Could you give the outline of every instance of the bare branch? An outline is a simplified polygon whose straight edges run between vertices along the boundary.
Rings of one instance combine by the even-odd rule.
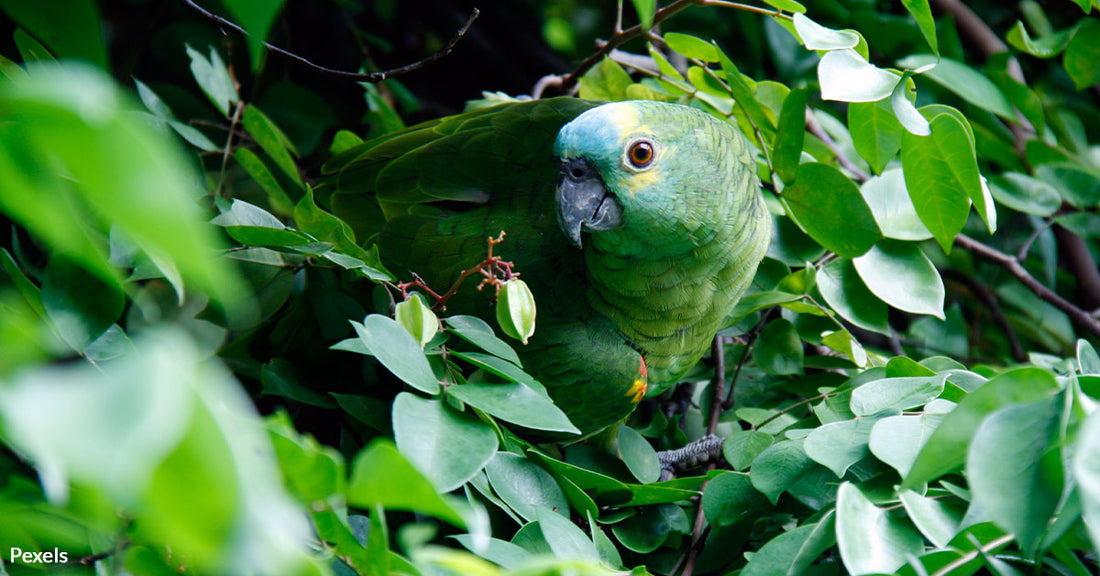
[[[1061,297],[1034,278],[1020,263],[1014,256],[1007,254],[960,233],[955,238],[955,244],[970,252],[980,258],[1003,267],[1029,289],[1042,299],[1050,303],[1065,313],[1077,324],[1096,336],[1100,337],[1100,322],[1087,312]]]
[[[367,73],[352,72],[332,69],[314,63],[296,54],[265,42],[262,44],[270,51],[281,55],[317,72],[324,74],[361,82],[376,83],[383,81],[388,78],[413,72],[433,63],[450,54],[459,41],[465,36],[480,13],[475,7],[467,19],[452,38],[443,48],[420,60],[404,66],[382,71]],[[181,0],[188,6],[208,19],[248,37],[249,33],[235,23],[210,12],[200,6],[193,0]]]

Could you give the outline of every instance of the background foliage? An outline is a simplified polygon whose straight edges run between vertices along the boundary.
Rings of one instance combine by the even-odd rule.
[[[996,2],[836,0],[769,0],[754,7],[715,0],[629,3],[620,27],[614,2],[489,2],[451,55],[406,75],[371,84],[335,77],[263,49],[262,39],[331,68],[370,72],[405,65],[443,48],[472,12],[458,1],[299,2],[226,0],[207,6],[250,32],[243,37],[181,2],[4,1],[0,49],[0,466],[0,550],[66,551],[63,566],[0,558],[0,572],[383,574],[859,574],[1095,574],[1100,536],[1100,394],[1098,237],[1100,233],[1100,24],[1095,0]],[[714,349],[679,388],[644,402],[611,444],[529,444],[513,426],[564,432],[572,427],[514,356],[530,320],[520,306],[502,330],[466,316],[438,317],[417,297],[391,310],[398,281],[327,207],[324,160],[364,139],[461,109],[484,90],[548,95],[577,88],[585,99],[663,99],[696,106],[735,123],[753,143],[776,229],[768,257]],[[702,458],[663,480],[656,450],[701,449]]]

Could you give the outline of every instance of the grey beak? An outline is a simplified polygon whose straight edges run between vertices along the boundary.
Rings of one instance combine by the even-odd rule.
[[[582,248],[581,233],[583,229],[592,232],[614,229],[622,225],[622,208],[613,195],[607,192],[596,169],[584,158],[575,158],[562,161],[559,167],[559,179],[555,199],[556,209],[559,225],[563,232],[577,248]]]

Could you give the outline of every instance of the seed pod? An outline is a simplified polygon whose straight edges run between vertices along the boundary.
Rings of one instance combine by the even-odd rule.
[[[498,323],[505,334],[521,341],[526,345],[530,336],[534,334],[535,326],[536,308],[534,298],[526,283],[521,280],[514,278],[509,280],[501,287],[496,305],[496,315]]]
[[[437,317],[425,303],[419,294],[413,293],[409,299],[396,305],[395,310],[395,318],[418,342],[422,348],[433,339],[439,328],[439,321]]]

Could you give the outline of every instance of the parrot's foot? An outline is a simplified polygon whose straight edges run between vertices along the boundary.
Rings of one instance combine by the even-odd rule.
[[[707,435],[679,449],[658,452],[658,457],[661,467],[660,481],[670,480],[673,476],[675,471],[691,468],[711,461],[718,460],[722,455],[723,438],[713,435]]]

